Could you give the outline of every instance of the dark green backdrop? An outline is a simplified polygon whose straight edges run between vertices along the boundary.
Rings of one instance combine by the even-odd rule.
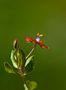
[[[10,52],[12,48],[12,43],[15,38],[18,38],[20,41],[21,48],[23,45],[25,51],[27,51],[29,47],[25,47],[24,38],[26,35],[31,36],[36,36],[34,35],[38,32],[42,33],[46,33],[45,41],[46,43],[50,48],[50,50],[44,49],[40,49],[38,46],[36,53],[34,63],[35,61],[35,68],[34,70],[29,77],[31,81],[32,80],[36,80],[38,83],[38,88],[35,90],[66,90],[66,0],[0,0],[0,90],[24,90],[23,85],[23,83],[21,79],[16,75],[11,75],[5,72],[3,65],[3,61],[7,61],[10,62]]]

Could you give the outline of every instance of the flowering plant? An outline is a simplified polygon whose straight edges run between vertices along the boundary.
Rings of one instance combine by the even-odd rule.
[[[33,47],[30,52],[29,52],[27,56],[25,55],[24,51],[20,48],[19,43],[20,42],[16,39],[15,41],[14,39],[13,46],[13,51],[12,49],[11,54],[10,58],[12,63],[12,67],[8,62],[4,62],[4,66],[6,71],[9,73],[18,74],[20,77],[21,75],[21,77],[24,82],[24,86],[25,90],[33,90],[37,87],[37,83],[34,81],[26,80],[26,75],[28,75],[28,73],[32,71],[34,66],[33,61],[34,53],[33,53],[37,45],[38,45],[42,48],[47,48],[49,47],[45,45],[43,39],[42,41],[43,34],[37,33],[36,38],[28,37],[25,38],[25,41],[28,43],[33,43]]]

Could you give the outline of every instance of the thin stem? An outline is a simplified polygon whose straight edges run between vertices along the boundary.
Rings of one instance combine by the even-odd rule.
[[[21,68],[20,70],[19,68],[18,72],[24,83],[26,83],[26,81],[24,73]]]
[[[33,47],[27,56],[26,57],[27,60],[28,58],[34,51],[36,47],[36,45],[35,43]]]

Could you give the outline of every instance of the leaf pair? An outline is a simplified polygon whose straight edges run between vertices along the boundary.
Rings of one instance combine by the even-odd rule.
[[[32,71],[33,69],[34,64],[33,63],[33,57],[35,56],[30,56],[26,61],[24,68],[25,66],[25,72],[26,74]],[[4,61],[4,65],[6,72],[11,73],[15,73],[12,67],[9,63],[5,62]],[[14,65],[16,64],[14,63],[13,63]]]
[[[13,65],[14,67],[14,68],[18,69],[23,67],[26,61],[25,59],[25,55],[22,49],[18,48],[20,49],[14,50],[12,50],[11,53],[11,57],[10,57]]]

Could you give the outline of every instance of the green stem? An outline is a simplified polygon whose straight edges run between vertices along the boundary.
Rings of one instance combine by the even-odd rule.
[[[36,45],[35,43],[33,47],[27,56],[26,57],[27,60],[31,54],[35,51]]]
[[[23,71],[21,70],[23,69],[19,69],[18,72],[24,83],[26,83],[26,79]]]

